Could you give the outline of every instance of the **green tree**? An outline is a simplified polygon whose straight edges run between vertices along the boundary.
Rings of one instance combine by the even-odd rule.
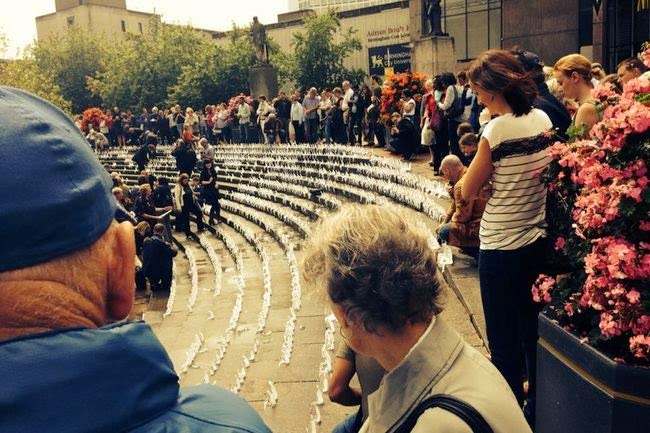
[[[71,103],[62,94],[61,90],[58,85],[54,83],[53,77],[43,72],[31,56],[27,56],[23,59],[8,60],[0,64],[0,84],[25,90],[51,102],[67,113],[71,115]]]
[[[163,106],[172,90],[185,70],[199,68],[207,53],[211,50],[212,41],[202,34],[189,26],[168,25],[161,23],[160,17],[154,16],[151,20],[148,33],[141,35],[127,35],[126,39],[109,46],[103,62],[103,70],[94,78],[90,78],[88,82],[91,91],[110,104],[137,109],[141,107]],[[184,89],[189,93],[193,89]]]
[[[229,101],[231,97],[242,92],[246,93],[249,89],[249,71],[255,62],[255,55],[248,28],[234,26],[229,35],[227,43],[220,45],[212,42],[196,59],[195,63],[183,66],[182,71],[175,85],[171,88],[168,103],[176,103],[198,107],[203,104]],[[292,67],[289,57],[281,51],[277,43],[269,39],[268,45],[271,61],[278,71],[279,79],[281,83],[289,80]]]
[[[71,102],[73,112],[80,113],[86,108],[99,105],[101,101],[98,97],[92,94],[87,87],[87,81],[89,77],[93,77],[103,70],[104,48],[107,44],[99,36],[77,27],[73,27],[60,34],[55,35],[41,41],[36,42],[31,49],[31,55],[41,72],[50,76],[55,84],[59,87],[63,97]]]
[[[349,54],[362,48],[360,39],[356,35],[356,30],[349,28],[343,32],[341,28],[341,23],[334,10],[330,9],[324,14],[313,14],[305,18],[304,26],[306,31],[293,33],[294,39],[293,44],[295,49],[294,56],[295,65],[293,74],[296,82],[301,88],[306,89],[310,87],[332,87],[338,85],[344,80],[349,80],[353,82],[359,82],[365,76],[364,72],[358,69],[348,69],[343,66],[343,62]],[[339,35],[339,42],[335,42],[335,35]]]
[[[8,39],[4,33],[0,33],[0,84],[25,90],[51,102],[69,114],[71,113],[71,106],[70,102],[64,98],[58,85],[54,83],[51,75],[47,73],[43,73],[34,59],[31,51],[32,47],[27,47],[24,52],[24,58],[12,60],[8,59],[4,60],[1,59],[4,55],[8,47]]]

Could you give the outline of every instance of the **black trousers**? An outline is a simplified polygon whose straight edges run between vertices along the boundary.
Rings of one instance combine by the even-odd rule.
[[[433,145],[434,155],[434,165],[433,167],[435,171],[439,171],[440,165],[443,158],[449,154],[449,146],[448,131],[448,127],[446,121],[441,124],[439,129],[435,131],[435,135],[436,141]]]
[[[217,223],[220,219],[220,205],[218,200],[212,203],[211,202],[211,206],[209,216],[209,221],[211,225],[212,221],[216,219]]]
[[[197,227],[199,231],[204,230],[203,216],[198,206],[194,205],[188,206],[183,206],[182,211],[182,215],[184,226],[184,230],[185,234],[189,236],[191,234],[190,225],[190,214],[194,214],[197,220]]]
[[[527,401],[529,413],[534,416],[535,402],[536,380],[537,317],[542,305],[533,301],[531,288],[542,269],[544,254],[545,239],[541,238],[533,243],[515,250],[479,250],[479,269],[480,287],[486,324],[486,328],[492,362],[507,381],[519,403],[523,405],[524,399],[523,378],[527,377],[529,384]]]
[[[158,291],[169,292],[170,290],[172,278],[172,269],[170,265],[169,267],[161,268],[156,269],[154,273],[152,271],[148,277],[151,287],[153,291]]]
[[[298,121],[292,121],[292,123],[295,133],[295,137],[296,143],[306,143],[306,139],[305,135],[304,124],[303,124]]]

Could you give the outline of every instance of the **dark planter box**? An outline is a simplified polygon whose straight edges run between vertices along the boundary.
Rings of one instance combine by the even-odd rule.
[[[580,342],[578,338],[565,330],[543,314],[539,316],[539,338],[537,354],[537,394],[536,433],[650,433],[650,369],[633,367],[615,362],[593,348]]]

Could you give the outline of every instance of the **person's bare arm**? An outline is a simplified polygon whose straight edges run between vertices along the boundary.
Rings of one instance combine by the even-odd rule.
[[[479,193],[487,181],[491,177],[493,170],[491,150],[487,139],[483,138],[479,143],[478,150],[465,176],[462,189],[462,199],[468,202],[478,197]]]
[[[576,126],[581,126],[586,125],[589,129],[599,121],[599,117],[596,106],[591,103],[583,103],[579,108],[576,114],[575,123]]]
[[[328,395],[331,401],[346,406],[354,406],[361,404],[361,390],[359,389],[350,387],[350,382],[355,373],[355,367],[353,362],[344,358],[336,357],[334,362],[332,374],[330,378],[329,385]]]

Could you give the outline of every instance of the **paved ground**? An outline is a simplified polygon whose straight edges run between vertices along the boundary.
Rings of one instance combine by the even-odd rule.
[[[325,317],[329,312],[322,294],[302,292],[302,306],[296,315],[293,350],[289,365],[279,365],[287,322],[291,314],[291,271],[282,246],[256,225],[237,215],[224,211],[222,215],[255,234],[255,242],[268,253],[272,295],[266,325],[261,332],[256,332],[265,289],[260,256],[239,232],[224,224],[219,225],[222,233],[231,239],[241,252],[241,268],[245,287],[241,301],[241,311],[233,331],[227,330],[238,302],[238,273],[236,264],[223,241],[212,235],[205,237],[220,259],[221,293],[215,294],[215,270],[205,250],[195,241],[183,241],[185,246],[195,258],[198,272],[198,290],[193,294],[187,258],[181,254],[176,258],[176,294],[171,314],[163,317],[168,300],[154,298],[148,303],[141,303],[137,310],[153,328],[169,352],[184,387],[208,382],[231,389],[238,381],[243,382],[239,394],[256,408],[273,431],[291,433],[318,431],[329,432],[338,421],[357,410],[332,404],[324,393],[323,375],[319,373],[322,363],[334,358],[334,353],[324,349],[326,326]],[[476,275],[478,271],[472,258],[456,254],[454,263],[444,274],[448,284],[444,317],[474,346],[485,353],[482,311]],[[432,170],[428,165],[428,155],[420,155],[412,165],[412,172],[427,177],[432,177]],[[272,408],[263,408],[270,381],[273,381],[278,393],[277,405]],[[274,227],[297,241],[301,240],[297,232],[269,215]],[[417,211],[409,210],[415,219],[423,220],[432,230],[438,224]],[[322,422],[312,429],[312,419],[316,416],[317,408]],[[200,344],[193,352],[192,346],[198,335],[203,337]],[[375,154],[393,157],[381,149],[372,149]],[[325,215],[326,209],[315,206],[316,211]],[[214,362],[222,352],[223,356],[218,365]],[[249,360],[256,347],[255,360]],[[219,350],[228,341],[226,351]],[[307,218],[295,212],[296,217]],[[300,250],[295,254],[300,260]],[[188,371],[183,372],[184,363]]]

